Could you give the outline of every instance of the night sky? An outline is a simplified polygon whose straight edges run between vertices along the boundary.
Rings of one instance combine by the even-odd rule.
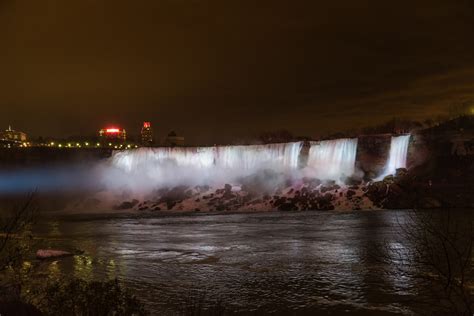
[[[361,0],[302,1],[258,0],[0,0],[0,126],[5,129],[9,124],[34,136],[91,135],[106,124],[118,124],[137,134],[144,119],[152,121],[159,137],[174,129],[192,144],[231,142],[263,131],[286,128],[295,134],[313,136],[344,129],[378,123],[396,116],[420,119],[445,113],[451,103],[474,100],[474,0],[409,0],[405,1]]]

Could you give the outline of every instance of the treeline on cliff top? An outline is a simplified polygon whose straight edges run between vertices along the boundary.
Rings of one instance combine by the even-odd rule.
[[[353,138],[362,135],[393,134],[409,133],[415,131],[423,131],[421,130],[440,132],[458,130],[462,130],[467,131],[474,130],[474,115],[465,113],[457,116],[441,115],[434,118],[429,118],[422,121],[399,118],[393,118],[380,124],[366,127],[350,129],[345,131],[334,133],[325,134],[319,137],[301,136],[296,136],[289,131],[285,129],[263,132],[255,137],[254,142],[261,143],[280,143],[296,141],[321,140],[344,138]]]

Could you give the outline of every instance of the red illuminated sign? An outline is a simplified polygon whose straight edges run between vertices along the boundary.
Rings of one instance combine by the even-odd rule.
[[[144,122],[143,125],[144,128],[150,128],[151,127],[151,123],[149,122]]]
[[[120,132],[120,129],[116,128],[107,128],[106,131],[106,133],[111,134],[115,134]]]

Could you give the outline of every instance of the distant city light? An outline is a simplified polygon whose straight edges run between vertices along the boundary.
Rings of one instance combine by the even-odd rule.
[[[106,133],[118,133],[121,131],[117,128],[108,128],[107,130],[106,128]]]

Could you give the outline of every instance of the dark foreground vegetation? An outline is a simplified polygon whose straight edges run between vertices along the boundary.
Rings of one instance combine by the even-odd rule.
[[[399,221],[398,225],[402,232],[400,237],[401,243],[383,243],[374,253],[374,257],[386,267],[386,273],[391,275],[395,279],[409,279],[413,287],[417,289],[417,294],[415,298],[406,299],[406,304],[411,305],[416,313],[422,315],[474,315],[474,260],[473,256],[474,236],[473,215],[468,213],[464,221],[455,220],[451,210],[432,210],[430,211],[414,211],[403,221]]]
[[[117,280],[89,282],[72,277],[62,276],[58,279],[50,279],[46,276],[39,274],[36,268],[38,262],[33,259],[33,253],[36,243],[31,230],[38,212],[34,202],[34,196],[32,195],[27,198],[25,203],[19,207],[12,210],[10,214],[2,214],[0,225],[0,315],[122,315],[143,315],[147,314],[141,302],[133,295]]]

